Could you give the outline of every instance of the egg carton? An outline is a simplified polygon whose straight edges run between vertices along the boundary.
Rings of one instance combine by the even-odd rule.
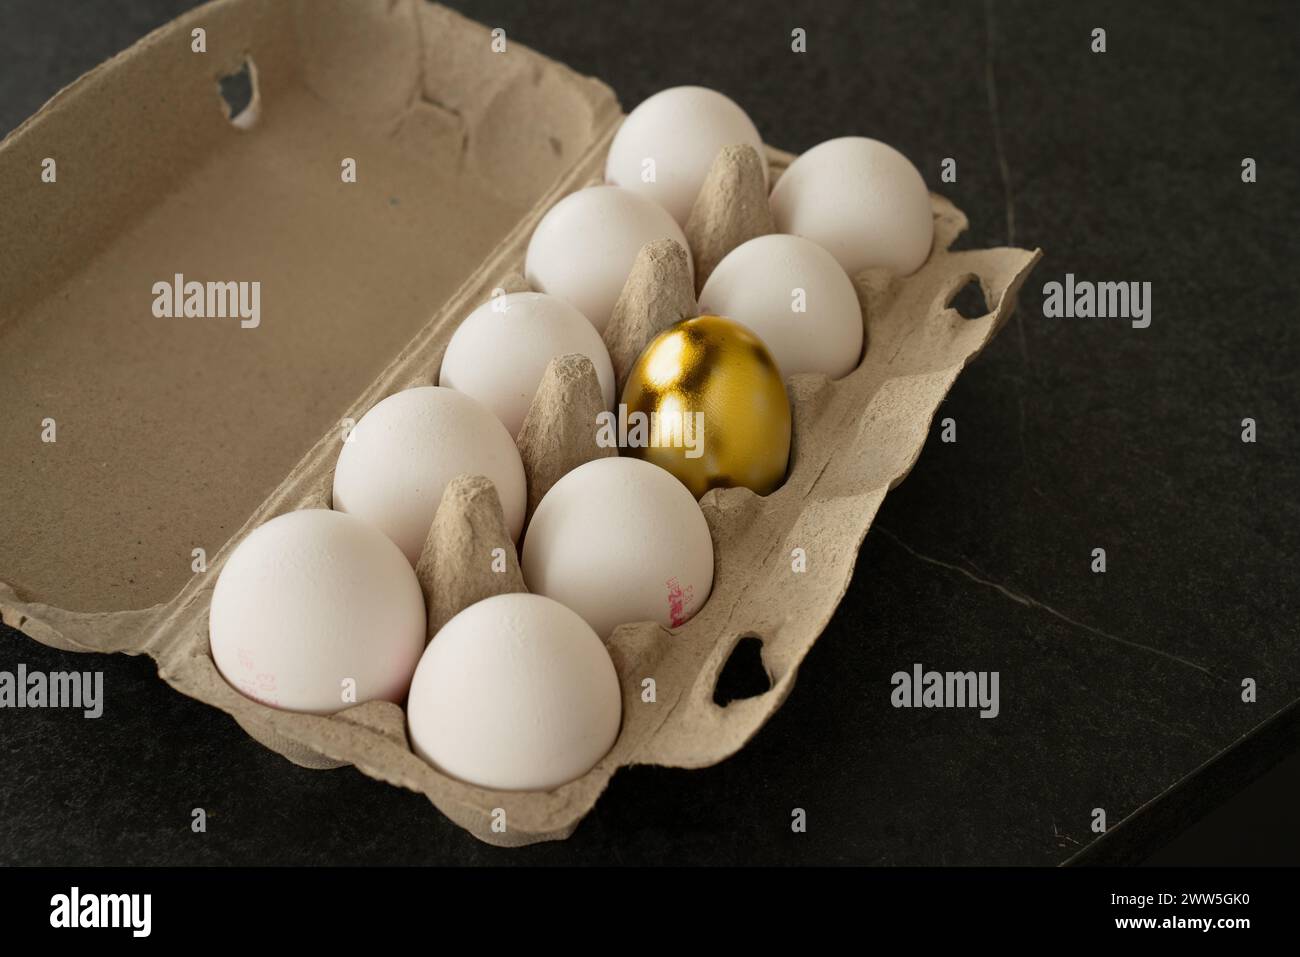
[[[643,622],[620,625],[606,642],[623,688],[623,723],[612,750],[583,777],[548,792],[508,792],[479,788],[446,776],[412,753],[400,705],[371,701],[326,717],[276,710],[243,697],[222,678],[212,659],[206,630],[212,589],[226,557],[249,532],[279,513],[328,505],[341,434],[331,421],[317,440],[205,566],[167,600],[141,609],[73,612],[0,581],[0,609],[5,621],[46,644],[71,651],[115,651],[152,656],[163,679],[182,693],[225,711],[252,737],[300,766],[321,769],[352,765],[371,777],[421,793],[451,820],[489,844],[515,846],[569,837],[620,768],[638,763],[692,769],[715,764],[741,749],[791,693],[800,663],[827,624],[848,587],[861,542],[885,496],[911,470],[925,443],[934,414],[958,375],[1011,315],[1019,288],[1042,253],[1011,248],[953,251],[951,245],[968,221],[947,199],[933,194],[934,244],[926,264],[907,278],[870,270],[853,277],[865,319],[866,347],[858,368],[834,382],[821,375],[794,375],[786,382],[793,415],[792,457],[784,485],[765,497],[743,488],[710,490],[700,501],[715,544],[714,584],[706,605],[679,629]],[[432,383],[451,335],[463,317],[494,294],[525,288],[521,275],[527,240],[546,210],[568,193],[597,181],[621,115],[610,90],[514,43],[515,61],[482,90],[483,63],[463,53],[491,47],[489,30],[436,6],[407,3],[272,4],[269,0],[219,0],[166,26],[102,70],[128,90],[150,66],[184,78],[191,62],[160,51],[204,23],[224,63],[249,51],[270,61],[292,41],[318,35],[318,48],[298,55],[316,96],[336,96],[344,112],[357,106],[344,82],[367,56],[350,36],[380,49],[386,68],[399,74],[408,49],[421,66],[416,85],[428,99],[429,70],[450,69],[462,141],[455,162],[477,161],[487,176],[502,168],[502,123],[532,121],[503,95],[563,105],[537,122],[549,123],[580,147],[497,245],[347,409],[351,421],[396,390]],[[668,241],[644,248],[605,335],[620,384],[641,346],[663,326],[695,313],[695,293],[713,266],[740,242],[772,230],[760,164],[752,148],[735,147],[719,155],[686,229],[698,273],[693,286],[683,252]],[[459,608],[488,594],[524,588],[513,553],[507,575],[474,574],[506,534],[490,482],[466,475],[444,495],[417,570],[426,596],[431,634]],[[559,475],[599,453],[590,428],[599,399],[588,363],[568,356],[552,363],[519,438],[532,508]],[[757,637],[771,688],[761,695],[718,705],[714,693],[720,675],[742,638]],[[41,155],[40,125],[0,147],[0,164]],[[950,307],[955,295],[974,280],[981,287],[989,313],[969,320]],[[74,87],[62,119],[106,102]],[[399,141],[422,100],[391,103]],[[766,148],[773,183],[793,159],[789,153]],[[389,107],[386,88],[371,93],[370,108]],[[654,679],[654,701],[642,700],[645,679]]]

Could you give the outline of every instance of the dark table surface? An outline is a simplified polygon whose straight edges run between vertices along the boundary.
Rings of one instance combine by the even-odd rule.
[[[303,771],[252,741],[225,715],[169,690],[146,658],[61,655],[7,628],[0,632],[0,669],[103,669],[108,704],[99,721],[57,710],[0,711],[0,861],[26,863],[717,862],[1020,863],[1137,859],[1296,745],[1300,690],[1296,558],[1300,537],[1296,315],[1300,278],[1293,259],[1300,167],[1295,56],[1300,20],[1295,3],[1047,5],[1035,2],[881,4],[677,3],[582,5],[457,1],[452,6],[614,87],[626,109],[663,87],[694,82],[723,90],[748,109],[767,141],[796,152],[839,134],[869,134],[896,145],[971,218],[967,248],[1012,243],[1046,250],[1011,323],[957,383],[939,415],[957,420],[958,442],[942,444],[937,427],[911,476],[888,498],[864,544],[848,595],[805,663],[789,701],[739,755],[707,770],[624,769],[570,841],[505,852],[476,842],[419,797],[348,770]],[[93,3],[5,0],[0,6],[0,128],[10,130],[64,84],[191,5],[183,0],[115,0]],[[1002,713],[990,721],[963,710],[894,710],[889,675],[917,663],[941,670],[998,670]],[[1146,330],[1116,320],[1044,319],[1042,285],[1070,271],[1082,280],[1151,282],[1154,319]],[[957,183],[938,182],[943,158],[958,160]],[[789,52],[792,28],[807,30],[807,54]],[[807,809],[807,833],[791,833],[791,808]],[[207,810],[207,833],[190,832],[192,808]],[[1110,832],[1097,839],[1092,809],[1104,807]],[[1242,183],[1242,158],[1258,161],[1258,182]],[[1089,51],[1094,27],[1107,30],[1106,53]],[[1241,441],[1245,417],[1257,420],[1258,441]],[[1106,573],[1090,570],[1096,547],[1106,549]],[[1244,678],[1257,682],[1258,700],[1242,702]]]

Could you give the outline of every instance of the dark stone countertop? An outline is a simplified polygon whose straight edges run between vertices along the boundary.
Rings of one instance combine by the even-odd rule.
[[[957,420],[958,442],[940,443],[937,426],[913,473],[883,506],[838,613],[807,659],[789,701],[737,757],[709,770],[624,769],[570,841],[508,852],[481,845],[419,797],[346,770],[303,771],[250,740],[227,716],[169,690],[145,658],[68,658],[7,629],[0,636],[0,668],[103,668],[109,704],[99,721],[56,710],[1,713],[0,861],[30,863],[808,862],[1053,864],[1072,859],[1131,860],[1296,745],[1300,691],[1296,559],[1300,536],[1296,310],[1300,281],[1292,256],[1300,185],[1295,4],[1052,6],[1026,2],[816,5],[681,3],[607,5],[594,17],[582,5],[454,2],[452,6],[614,87],[627,108],[661,87],[694,82],[724,90],[748,109],[768,141],[795,152],[838,134],[871,134],[898,147],[971,218],[966,248],[1012,243],[1045,249],[1015,318],[958,382],[938,416]],[[84,4],[7,0],[0,15],[0,127],[11,129],[65,83],[190,5],[162,0]],[[998,670],[1002,714],[988,721],[969,711],[894,710],[888,678],[917,661],[929,668]],[[1114,320],[1044,319],[1041,286],[1070,272],[1081,279],[1152,282],[1153,323],[1145,330]],[[1112,832],[1097,842],[1089,828],[1092,808],[1105,807]],[[808,30],[808,54],[789,53],[790,29]],[[939,184],[939,163],[957,158],[958,183]],[[207,834],[190,833],[191,808],[207,809]],[[808,833],[790,833],[794,806],[807,809]],[[1090,32],[1105,27],[1108,52],[1090,53]],[[1240,162],[1258,160],[1258,183],[1242,184]],[[1090,572],[1092,548],[1106,548],[1107,573]],[[1258,421],[1258,442],[1240,441],[1242,418]],[[1258,681],[1258,702],[1241,702],[1244,677]]]

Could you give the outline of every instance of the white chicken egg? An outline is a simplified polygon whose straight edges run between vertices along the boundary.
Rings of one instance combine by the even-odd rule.
[[[640,103],[624,120],[610,146],[606,166],[606,181],[639,192],[663,206],[684,227],[697,195],[719,151],[729,145],[751,145],[757,152],[767,175],[767,159],[759,133],[746,112],[726,95],[701,86],[682,86],[663,90]]]
[[[803,236],[826,248],[851,276],[866,268],[887,268],[903,276],[916,271],[928,258],[933,238],[933,216],[929,193],[920,172],[901,152],[877,140],[861,137],[844,137],[823,142],[797,157],[777,182],[771,193],[770,203],[778,232]]]
[[[447,482],[460,474],[485,476],[494,483],[510,533],[516,540],[522,529],[526,502],[525,472],[513,438],[492,412],[478,400],[449,388],[426,386],[401,391],[378,402],[357,423],[342,446],[333,477],[333,508],[365,519],[394,541],[413,565],[418,559]]]
[[[490,597],[467,607],[444,625],[425,649],[412,682],[407,714],[412,750],[444,773],[476,786],[504,790],[550,790],[585,774],[611,749],[620,728],[622,705],[618,676],[604,644],[579,615],[555,601],[539,595],[511,593]]]
[[[275,708],[325,715],[370,700],[402,701],[424,647],[426,625],[424,600],[414,572],[398,548],[380,532],[356,517],[324,509],[308,509],[289,512],[262,524],[239,543],[224,563],[214,588],[209,615],[210,646],[215,664],[225,679],[246,696]]]
[[[603,639],[623,622],[652,621],[671,628],[684,624],[705,604],[713,583],[713,548],[709,527],[695,498],[677,478],[658,466],[636,458],[612,457],[593,460],[564,475],[543,497],[532,517],[523,547],[522,570],[529,591],[556,599],[581,615]]]
[[[680,226],[664,208],[641,194],[615,186],[594,186],[574,192],[554,205],[541,220],[529,241],[525,264],[525,275],[532,288],[564,299],[582,312],[598,332],[603,332],[640,250],[649,242],[666,238],[676,240],[686,251],[690,263],[689,247]]]
[[[726,316],[748,327],[764,341],[785,378],[796,373],[823,373],[832,378],[842,377],[856,367],[863,348],[863,316],[852,281],[834,257],[817,244],[800,236],[773,234],[750,239],[724,257],[707,280],[700,294],[701,312]]]
[[[592,361],[607,410],[614,402],[614,377],[611,361],[600,335],[577,308],[556,297],[536,292],[519,292],[499,296],[473,310],[455,331],[444,355],[439,378],[440,385],[452,388],[478,399],[497,416],[512,436],[518,435],[533,398],[551,359],[568,354],[583,354]]]

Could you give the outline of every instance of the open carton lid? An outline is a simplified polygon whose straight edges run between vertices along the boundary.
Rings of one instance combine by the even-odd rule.
[[[196,547],[211,560],[321,436],[366,408],[357,398],[556,184],[586,158],[621,116],[612,90],[511,41],[497,54],[488,29],[428,3],[219,1],[180,17],[62,91],[0,146],[0,399],[8,507],[0,511],[0,578],[23,598],[82,612],[140,609],[169,601],[193,578]],[[176,274],[186,283],[245,283],[244,313],[225,317],[157,316],[155,284],[177,285]],[[218,80],[245,67],[253,89],[248,111],[232,118]],[[344,160],[355,160],[355,182],[343,182]],[[54,161],[55,182],[41,181],[46,157]],[[193,30],[202,28],[206,52],[196,52]],[[167,294],[161,312],[184,303]]]

